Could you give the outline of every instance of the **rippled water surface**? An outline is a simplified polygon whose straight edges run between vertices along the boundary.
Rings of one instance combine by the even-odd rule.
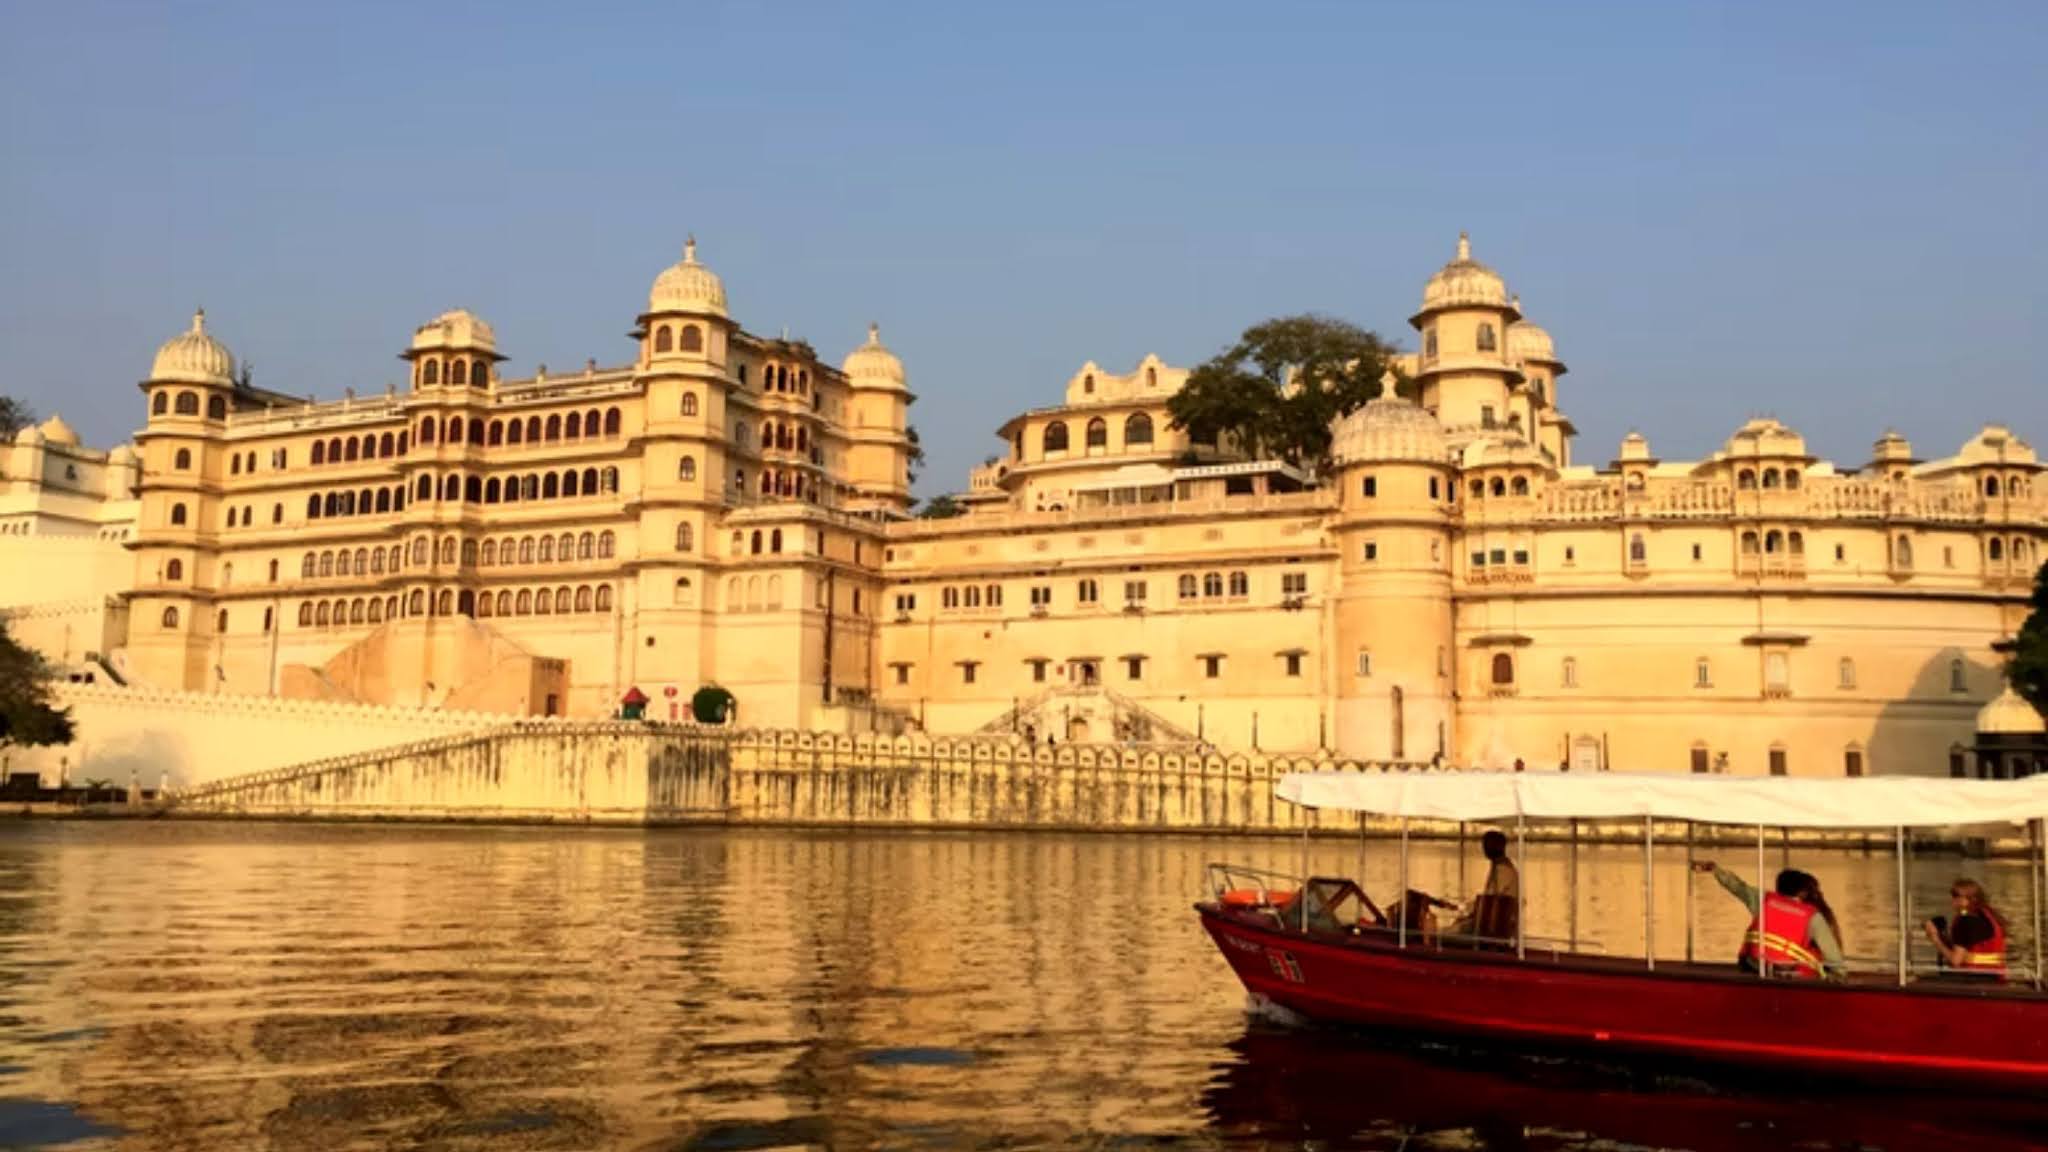
[[[0,825],[0,1145],[98,1149],[751,1149],[777,1147],[1304,1147],[1511,1149],[2033,1146],[2026,1136],[1962,1134],[1937,1110],[1860,1099],[1800,1104],[1580,1067],[1431,1050],[1389,1050],[1258,1021],[1188,909],[1209,859],[1297,866],[1297,844],[1179,838],[17,822]],[[1612,848],[1583,850],[1579,935],[1614,952],[1642,950],[1640,853]],[[1890,858],[1843,854],[1802,860],[1827,881],[1855,953],[1881,956],[1895,945]],[[1682,855],[1658,860],[1659,953],[1683,955],[1689,931],[1702,956],[1731,954],[1745,917],[1711,882],[1698,887],[1688,919]],[[1533,850],[1527,868],[1532,933],[1569,931],[1562,852]],[[1413,879],[1445,893],[1460,890],[1456,847],[1417,846]],[[1394,887],[1393,851],[1375,843],[1362,867],[1374,892]],[[1930,912],[1956,865],[1926,860],[1914,872]],[[2026,906],[2023,871],[1976,864],[1976,873]],[[1315,846],[1317,871],[1359,872],[1356,847]]]

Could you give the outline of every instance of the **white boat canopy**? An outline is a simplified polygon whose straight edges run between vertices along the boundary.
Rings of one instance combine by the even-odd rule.
[[[2012,823],[2048,818],[2048,775],[2007,782],[1909,777],[1816,779],[1792,777],[1735,777],[1710,775],[1356,772],[1287,774],[1275,788],[1281,799],[1310,808],[1451,821],[1483,821],[1509,819],[1666,819],[1730,825],[1835,829],[1923,827]]]

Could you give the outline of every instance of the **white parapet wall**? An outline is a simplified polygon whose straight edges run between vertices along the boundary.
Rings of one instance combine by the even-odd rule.
[[[0,750],[5,773],[36,771],[46,786],[102,779],[118,787],[189,789],[229,777],[510,723],[515,717],[473,712],[378,707],[339,702],[294,700],[264,696],[193,693],[65,683],[56,687],[57,702],[70,709],[78,738],[68,747]]]

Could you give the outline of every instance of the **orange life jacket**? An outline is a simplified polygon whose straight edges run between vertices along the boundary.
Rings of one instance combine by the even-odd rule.
[[[2003,977],[2006,969],[2006,934],[2004,926],[1998,917],[1990,915],[1982,915],[1992,928],[1992,933],[1989,938],[1967,946],[1959,970],[1976,974]]]
[[[1811,926],[1818,909],[1803,902],[1773,893],[1762,895],[1759,913],[1747,930],[1739,957],[1753,964],[1768,963],[1773,972],[1788,971],[1799,978],[1820,978],[1824,965],[1811,935]]]

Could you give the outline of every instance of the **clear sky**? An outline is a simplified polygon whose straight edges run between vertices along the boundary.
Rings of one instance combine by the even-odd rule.
[[[331,397],[394,383],[411,329],[447,307],[471,307],[493,323],[514,373],[622,362],[649,283],[693,231],[746,327],[805,337],[835,362],[875,320],[907,366],[930,462],[922,493],[962,486],[1008,413],[1051,402],[1084,360],[1123,372],[1147,352],[1192,365],[1263,317],[1314,309],[1414,342],[1405,321],[1462,228],[1558,341],[1581,460],[1606,461],[1631,427],[1668,458],[1709,452],[1750,414],[1776,414],[1847,466],[1889,425],[1908,433],[1923,456],[1947,454],[1984,421],[2004,421],[2048,452],[2048,381],[2033,347],[2048,330],[2048,4],[1008,4],[116,4],[19,2],[0,8],[0,389],[67,417],[96,445],[126,437],[144,417],[135,383],[196,304],[264,387]]]

